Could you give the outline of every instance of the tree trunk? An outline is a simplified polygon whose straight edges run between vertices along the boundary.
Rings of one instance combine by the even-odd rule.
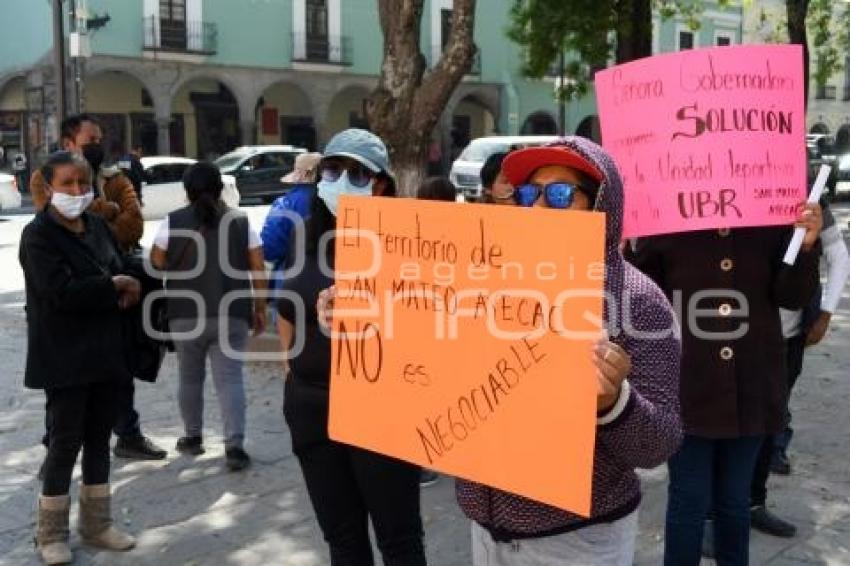
[[[617,3],[616,56],[616,63],[623,63],[652,55],[652,0],[621,0]]]
[[[428,149],[432,133],[454,90],[470,68],[476,51],[473,39],[475,0],[454,0],[451,31],[444,51],[438,62],[429,71],[420,49],[421,22],[424,0],[379,0],[378,5],[380,22],[384,40],[383,60],[378,85],[369,98],[367,109],[370,128],[386,142],[390,157],[390,162],[398,181],[398,195],[414,197],[426,173]]]
[[[803,46],[804,82],[804,99],[805,109],[808,105],[810,86],[810,55],[807,38],[806,22],[809,4],[809,0],[786,0],[787,25],[790,44],[798,44]]]

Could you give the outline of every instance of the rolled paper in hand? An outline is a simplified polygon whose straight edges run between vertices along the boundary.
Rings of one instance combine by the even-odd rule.
[[[792,238],[783,260],[786,265],[794,265],[806,232],[805,228],[798,227],[794,231]],[[831,169],[829,165],[822,165],[807,202],[813,205],[819,201],[827,182]]]

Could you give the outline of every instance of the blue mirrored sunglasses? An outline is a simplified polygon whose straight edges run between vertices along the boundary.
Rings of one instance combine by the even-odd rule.
[[[513,195],[515,201],[519,206],[528,207],[533,206],[542,193],[546,203],[549,207],[557,209],[567,209],[573,204],[575,197],[575,192],[580,188],[575,185],[564,182],[554,182],[544,186],[528,183],[515,188]]]

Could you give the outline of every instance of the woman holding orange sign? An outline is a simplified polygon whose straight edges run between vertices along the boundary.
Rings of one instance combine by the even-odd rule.
[[[328,435],[329,385],[331,362],[330,338],[320,327],[315,307],[319,292],[332,284],[335,259],[333,238],[327,239],[334,229],[340,196],[394,196],[394,181],[390,175],[387,151],[382,141],[371,133],[357,129],[348,129],[331,138],[318,168],[320,176],[317,194],[306,228],[306,242],[293,241],[306,249],[304,268],[283,283],[281,288],[289,294],[278,301],[278,328],[283,351],[288,352],[292,348],[296,331],[304,337],[305,349],[290,359],[285,387],[284,413],[292,438],[293,451],[298,459],[318,522],[328,545],[332,566],[371,566],[374,562],[368,526],[371,520],[384,564],[388,566],[425,566],[425,558],[419,496],[420,468],[402,461],[332,440]],[[301,304],[307,312],[298,313]]]
[[[598,370],[597,429],[594,464],[591,517],[585,518],[516,495],[471,482],[458,480],[457,495],[460,506],[473,521],[472,530],[473,565],[482,566],[549,564],[590,564],[631,566],[634,553],[640,490],[635,468],[650,468],[665,462],[675,451],[681,439],[678,392],[680,346],[674,332],[675,324],[671,307],[658,288],[649,279],[625,263],[620,248],[623,195],[622,182],[613,161],[599,146],[583,138],[567,137],[549,146],[523,149],[506,156],[501,171],[514,188],[513,199],[518,206],[536,206],[567,210],[594,210],[606,213],[606,303],[605,313],[616,313],[618,317],[607,320],[608,337],[601,338],[590,353]]]

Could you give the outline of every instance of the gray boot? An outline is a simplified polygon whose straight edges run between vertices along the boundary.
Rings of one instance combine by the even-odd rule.
[[[82,485],[80,493],[80,511],[79,532],[85,544],[113,551],[126,551],[132,549],[135,545],[135,538],[117,529],[112,525],[110,488],[109,484],[101,484],[92,486]]]
[[[61,496],[40,496],[38,502],[38,511],[36,537],[37,549],[42,560],[48,565],[70,564],[72,560],[72,555],[69,545],[69,519],[70,499],[68,495]]]

